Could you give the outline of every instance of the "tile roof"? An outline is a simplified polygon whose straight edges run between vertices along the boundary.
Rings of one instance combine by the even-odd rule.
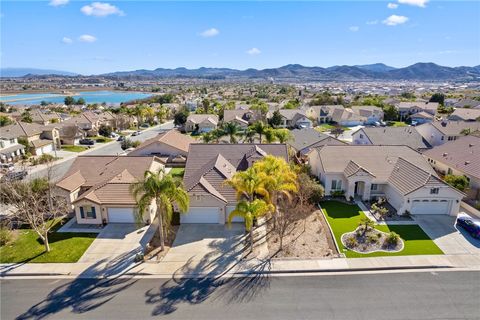
[[[315,144],[321,143],[323,140],[325,145],[327,144],[334,145],[345,145],[346,143],[320,132],[312,128],[307,128],[303,129],[299,129],[291,130],[292,138],[288,143],[291,146],[296,150],[299,151],[303,149],[307,148]]]
[[[443,121],[436,121],[429,123],[421,125],[431,125],[443,134],[446,135],[460,135],[460,132],[464,129],[469,129],[472,131],[476,131],[480,130],[480,122],[458,121],[441,120]]]
[[[480,179],[480,137],[470,135],[468,136],[461,137],[454,141],[449,141],[443,144],[425,152],[424,156],[445,164],[453,169],[458,170],[467,175]]]
[[[421,154],[406,146],[387,146],[365,145],[357,145],[331,146],[327,145],[316,149],[320,157],[321,162],[325,172],[336,173],[344,173],[346,168],[350,163],[351,159],[360,167],[374,176],[373,183],[385,183],[390,176],[398,159],[403,158],[419,168],[434,175],[434,171],[426,160]]]
[[[457,120],[474,121],[479,118],[480,118],[480,109],[460,108],[456,108],[453,113],[448,117],[450,118],[454,118]]]
[[[143,142],[143,143],[132,152],[132,154],[137,154],[139,150],[141,150],[152,145],[159,144],[163,144],[168,145],[184,152],[188,152],[189,147],[191,143],[195,143],[196,141],[195,139],[181,133],[175,129],[171,129]]]
[[[363,132],[374,145],[395,145],[399,146],[401,145],[408,146],[416,150],[429,148],[431,147],[427,141],[420,135],[414,127],[366,127],[359,130]]]
[[[236,202],[236,196],[235,191],[231,187],[224,184],[224,181],[229,178],[237,171],[247,169],[255,161],[262,158],[268,154],[288,159],[288,154],[286,144],[190,144],[189,154],[194,156],[188,157],[185,169],[184,180],[186,189],[192,194],[212,195],[224,202]]]
[[[212,123],[217,124],[219,120],[218,117],[218,115],[212,114],[191,114],[187,117],[187,121],[189,121],[198,124],[203,122],[208,121]]]
[[[51,130],[51,129],[43,125],[38,124],[34,123],[19,122],[0,128],[0,137],[5,138],[29,137],[41,134],[44,130]]]

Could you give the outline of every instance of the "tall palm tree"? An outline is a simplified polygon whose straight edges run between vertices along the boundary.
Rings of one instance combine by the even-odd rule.
[[[256,195],[268,198],[269,194],[264,186],[264,182],[262,178],[256,171],[253,167],[251,167],[244,171],[240,171],[236,173],[231,179],[225,181],[226,184],[232,186],[236,191],[238,201],[239,200],[245,197],[248,201],[252,201]]]
[[[170,174],[165,174],[164,170],[157,172],[147,171],[145,172],[143,181],[137,182],[131,186],[131,192],[137,202],[139,216],[143,218],[143,215],[149,208],[154,200],[157,206],[155,217],[158,219],[161,248],[162,252],[164,250],[165,236],[167,233],[167,226],[170,224],[173,212],[173,203],[176,203],[181,212],[186,212],[189,207],[189,197],[187,193],[183,188],[181,180],[173,178]]]
[[[275,142],[277,138],[276,135],[276,130],[272,128],[268,128],[265,132],[265,138],[267,142],[267,143],[271,143]]]
[[[268,155],[265,158],[257,162],[253,165],[253,169],[259,173],[259,178],[263,181],[263,185],[269,195],[267,201],[274,206],[274,212],[278,215],[278,202],[280,195],[284,196],[291,200],[291,194],[298,192],[297,179],[297,174],[293,171],[285,160],[281,158]]]
[[[245,129],[243,142],[253,143],[256,133],[253,129],[252,127],[248,127],[246,131]]]
[[[265,133],[268,127],[263,121],[257,121],[251,126],[253,131],[257,134],[259,135],[259,142],[262,143],[262,137]]]
[[[211,132],[207,132],[202,134],[202,141],[205,143],[209,143],[213,141],[215,137],[213,136]]]
[[[275,131],[275,135],[279,142],[281,143],[285,143],[292,138],[292,134],[291,134],[290,130],[286,129],[276,129]]]
[[[254,220],[264,215],[273,209],[273,206],[260,199],[258,199],[251,201],[247,201],[243,200],[238,203],[235,210],[230,213],[228,217],[228,223],[230,226],[234,217],[238,216],[243,218],[245,223],[245,229],[249,232],[250,244],[250,251],[253,251],[253,228]]]
[[[239,127],[236,123],[232,122],[228,122],[223,124],[222,129],[225,135],[230,137],[230,143],[237,143],[237,137],[239,134]]]

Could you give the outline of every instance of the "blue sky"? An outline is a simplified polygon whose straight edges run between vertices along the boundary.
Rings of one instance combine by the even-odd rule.
[[[269,68],[295,63],[311,66],[353,65],[381,62],[398,67],[406,66],[418,62],[434,62],[446,66],[480,65],[480,1],[455,2],[414,0],[371,1],[265,2],[232,2],[90,1],[57,0],[47,1],[2,1],[0,7],[1,39],[1,67],[30,67],[56,69],[90,74],[124,70],[187,67]]]

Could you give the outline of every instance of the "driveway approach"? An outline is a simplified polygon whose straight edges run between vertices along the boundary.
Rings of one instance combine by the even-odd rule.
[[[164,271],[177,272],[192,274],[201,274],[218,275],[227,271],[240,261],[244,248],[244,225],[239,223],[234,223],[230,228],[225,225],[209,224],[182,224],[177,232],[176,238],[172,246],[159,265]]]
[[[133,260],[136,254],[143,252],[143,249],[153,236],[156,229],[156,225],[152,225],[139,228],[134,224],[119,224],[111,223],[106,226],[99,234],[95,240],[80,259],[79,263],[93,263],[101,261],[106,262],[118,259],[118,257],[122,257],[122,259],[134,261]]]
[[[473,238],[462,229],[456,226],[455,223],[456,218],[451,216],[441,215],[417,215],[414,219],[420,226],[445,254],[457,255],[462,254],[469,254],[480,255],[480,240]]]

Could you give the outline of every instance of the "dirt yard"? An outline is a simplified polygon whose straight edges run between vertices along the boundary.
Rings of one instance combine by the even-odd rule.
[[[268,222],[267,227],[268,232],[267,237],[267,241],[270,255],[276,258],[314,258],[331,257],[336,254],[336,251],[332,237],[330,236],[328,227],[320,211],[316,210],[299,217],[297,216],[295,220],[291,221],[286,229],[285,235],[283,241],[283,250],[278,251],[280,246],[279,235],[273,231],[273,218]]]

